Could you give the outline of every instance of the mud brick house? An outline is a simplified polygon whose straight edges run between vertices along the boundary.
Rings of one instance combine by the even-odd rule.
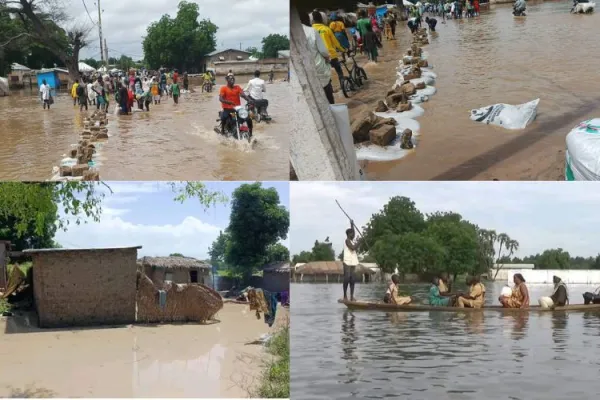
[[[34,298],[41,328],[69,327],[73,326],[130,324],[136,321],[137,250],[142,246],[137,247],[94,249],[37,249],[24,251],[32,256],[33,267]]]
[[[153,281],[155,285],[160,286],[166,281],[170,281],[179,284],[197,283],[210,285],[210,273],[212,269],[210,265],[194,258],[177,256],[171,256],[169,257],[144,257],[137,262],[143,272]]]
[[[263,270],[262,288],[271,292],[283,292],[288,291],[289,293],[291,274],[291,266],[289,262],[279,262],[273,264],[267,265]]]

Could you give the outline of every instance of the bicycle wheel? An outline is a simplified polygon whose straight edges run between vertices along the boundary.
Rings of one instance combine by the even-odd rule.
[[[357,67],[357,74],[362,83],[363,80],[368,80],[368,78],[365,70],[361,67]]]
[[[363,84],[360,74],[358,70],[358,67],[354,67],[352,70],[351,77],[357,87],[361,87]]]
[[[349,78],[345,77],[340,80],[340,85],[345,98],[349,98],[349,92],[351,92],[353,90],[352,85]]]

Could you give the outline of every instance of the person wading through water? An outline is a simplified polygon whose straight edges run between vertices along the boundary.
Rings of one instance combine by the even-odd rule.
[[[355,275],[356,267],[358,264],[358,257],[357,252],[359,245],[355,240],[355,226],[353,220],[351,220],[351,228],[346,230],[346,238],[344,243],[343,258],[343,283],[344,301],[348,301],[347,294],[348,285],[350,288],[350,301],[356,301],[354,296],[355,282]]]

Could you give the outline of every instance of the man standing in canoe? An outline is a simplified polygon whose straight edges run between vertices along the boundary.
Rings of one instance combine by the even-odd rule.
[[[356,267],[358,264],[358,257],[357,253],[358,247],[358,243],[354,241],[355,237],[355,226],[353,220],[351,220],[351,228],[346,230],[346,238],[344,243],[343,258],[343,285],[344,301],[348,301],[347,294],[348,285],[350,288],[350,297],[351,301],[355,301],[354,295],[355,283],[355,275]]]
[[[568,302],[568,293],[567,288],[564,282],[558,276],[553,276],[554,290],[552,295],[548,297],[541,297],[538,301],[541,308],[553,308],[556,306],[565,306]]]
[[[485,286],[480,282],[480,278],[477,276],[467,278],[467,282],[470,286],[470,291],[468,295],[464,294],[459,295],[457,299],[457,307],[463,308],[467,307],[472,308],[482,308],[484,304],[485,298]]]

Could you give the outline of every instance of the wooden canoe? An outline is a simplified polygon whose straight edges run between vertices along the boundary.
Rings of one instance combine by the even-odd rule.
[[[581,304],[574,304],[561,307],[556,307],[552,309],[546,308],[542,308],[538,305],[533,305],[525,309],[515,309],[507,308],[497,305],[487,306],[483,308],[471,308],[445,307],[413,304],[407,305],[400,305],[372,302],[367,302],[357,301],[355,302],[340,300],[338,302],[353,310],[369,310],[399,312],[426,312],[430,311],[453,312],[461,311],[464,312],[475,312],[490,311],[511,313],[528,312],[551,312],[574,311],[582,312],[587,311],[600,311],[600,304],[591,304],[587,305]]]

